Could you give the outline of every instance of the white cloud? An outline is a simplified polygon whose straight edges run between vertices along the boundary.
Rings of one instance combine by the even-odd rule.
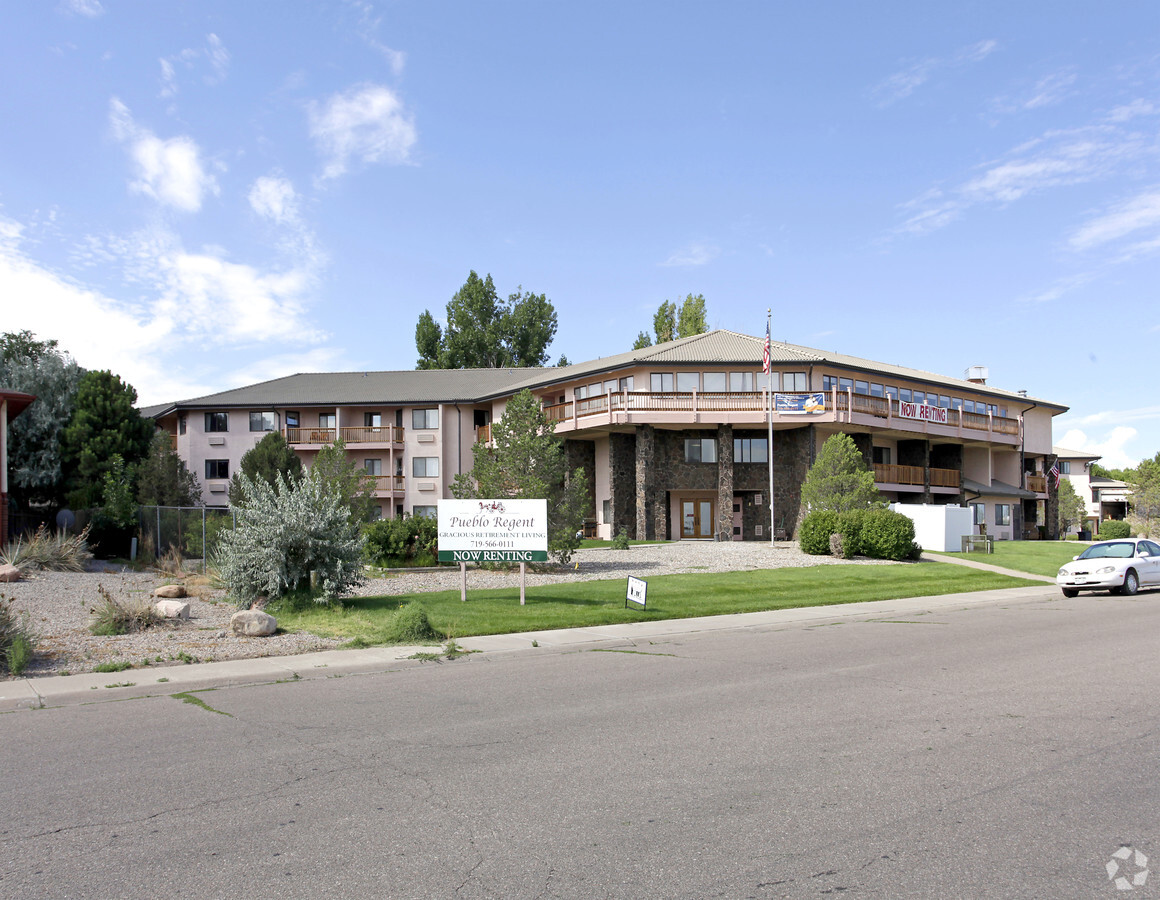
[[[292,183],[287,179],[276,176],[263,176],[256,179],[249,192],[248,199],[253,210],[259,215],[272,220],[278,224],[298,222],[298,198]]]
[[[1108,114],[1108,120],[1117,123],[1125,122],[1140,116],[1150,115],[1158,111],[1152,102],[1142,99],[1137,99],[1129,103],[1116,107]]]
[[[1160,188],[1154,187],[1141,194],[1124,202],[1091,220],[1072,234],[1069,243],[1073,249],[1086,250],[1116,240],[1143,229],[1160,227]]]
[[[135,170],[135,177],[129,184],[133,191],[150,197],[162,204],[184,212],[199,211],[206,193],[218,194],[217,180],[202,167],[199,148],[191,138],[183,136],[162,140],[147,129],[135,123],[127,107],[118,98],[113,98],[110,105],[110,120],[115,138],[127,145]]]
[[[1044,77],[1037,83],[1031,96],[1022,103],[1023,109],[1034,109],[1056,104],[1065,98],[1071,85],[1077,80],[1074,71],[1064,70]]]
[[[402,72],[405,64],[406,54],[388,46],[378,39],[378,32],[382,19],[377,13],[372,3],[361,0],[348,0],[348,5],[355,11],[359,18],[357,29],[359,36],[369,46],[384,57],[390,66],[394,76],[398,77]]]
[[[176,67],[179,63],[187,70],[193,70],[198,62],[204,59],[209,64],[210,72],[202,77],[204,83],[211,86],[219,84],[226,79],[231,56],[217,34],[211,33],[206,36],[206,45],[202,48],[186,48],[176,54],[160,59],[161,73],[161,84],[160,97],[171,98],[179,92]]]
[[[99,0],[63,0],[60,7],[65,11],[91,18],[95,18],[104,14],[105,10]]]
[[[1125,426],[1115,426],[1101,437],[1090,437],[1086,432],[1075,428],[1070,429],[1056,442],[1056,446],[1100,456],[1099,464],[1107,468],[1133,468],[1139,463],[1140,457],[1127,451],[1124,446],[1135,439],[1138,433],[1136,429]]]
[[[884,107],[909,96],[918,88],[929,80],[933,74],[939,70],[951,69],[982,61],[999,47],[995,40],[984,40],[962,48],[950,56],[941,58],[931,57],[920,60],[889,76],[873,87],[870,92],[880,106]]]
[[[267,271],[227,260],[217,251],[188,252],[172,234],[152,233],[107,241],[91,238],[82,253],[96,263],[123,262],[131,282],[141,286],[136,302],[128,302],[65,277],[36,262],[24,251],[24,228],[20,223],[0,217],[0,296],[22,298],[5,311],[5,329],[27,330],[56,339],[86,367],[111,369],[131,381],[144,404],[186,397],[229,386],[226,371],[210,371],[200,350],[212,345],[215,360],[232,351],[250,364],[258,364],[265,346],[286,354],[288,345],[318,345],[326,338],[307,316],[307,300],[317,278],[318,259],[309,257],[287,271]]]
[[[694,243],[673,253],[659,265],[666,266],[699,266],[707,264],[720,255],[719,247],[702,243]]]
[[[404,111],[401,100],[386,86],[363,83],[331,97],[322,104],[312,103],[309,109],[310,133],[325,160],[322,179],[336,178],[347,172],[352,160],[368,163],[383,162],[401,164],[408,162],[410,151],[418,137],[412,118]]]
[[[1093,281],[1095,277],[1095,273],[1082,273],[1058,279],[1048,288],[1037,293],[1020,298],[1020,302],[1035,303],[1046,303],[1053,302]]]

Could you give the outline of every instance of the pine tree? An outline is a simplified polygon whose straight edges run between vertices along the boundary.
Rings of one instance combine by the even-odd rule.
[[[842,432],[828,438],[809,471],[801,489],[802,504],[810,512],[829,510],[840,512],[879,505],[884,501],[874,482],[874,475],[852,438]]]

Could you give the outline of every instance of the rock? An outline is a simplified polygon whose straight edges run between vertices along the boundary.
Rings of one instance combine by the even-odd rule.
[[[6,583],[15,582],[21,580],[21,572],[16,566],[4,564],[6,565],[0,565],[0,583]]]
[[[155,604],[155,608],[159,614],[165,618],[171,618],[190,619],[190,608],[188,603],[181,602],[177,600],[161,600]]]
[[[155,597],[169,599],[176,599],[188,596],[185,587],[181,584],[172,584],[168,585],[163,585],[155,589],[153,593]]]
[[[233,633],[240,636],[267,636],[275,633],[277,625],[274,617],[258,610],[245,610],[235,613],[230,620],[230,626]]]

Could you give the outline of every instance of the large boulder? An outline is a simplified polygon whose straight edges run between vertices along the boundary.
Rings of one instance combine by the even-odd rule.
[[[159,615],[165,618],[171,618],[190,619],[190,607],[188,603],[177,600],[170,599],[160,601],[155,604],[155,608]]]
[[[160,586],[154,590],[153,595],[158,598],[169,599],[178,599],[188,596],[184,585],[180,584],[169,584]]]
[[[19,581],[22,578],[20,569],[13,565],[0,565],[0,583],[7,583]]]
[[[277,626],[275,618],[267,613],[257,610],[244,610],[236,613],[231,617],[230,626],[233,633],[240,636],[267,636],[275,633]]]

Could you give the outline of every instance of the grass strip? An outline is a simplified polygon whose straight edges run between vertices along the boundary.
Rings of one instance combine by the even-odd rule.
[[[373,645],[389,643],[392,615],[410,600],[422,602],[434,631],[452,637],[459,637],[807,607],[1039,585],[1031,581],[950,564],[925,562],[893,565],[829,565],[810,567],[648,577],[648,608],[624,608],[625,579],[554,584],[527,588],[527,605],[520,607],[518,588],[474,589],[469,577],[468,602],[462,603],[458,591],[352,598],[341,607],[317,607],[279,615],[279,626],[289,631],[305,630],[326,637],[346,638]]]

